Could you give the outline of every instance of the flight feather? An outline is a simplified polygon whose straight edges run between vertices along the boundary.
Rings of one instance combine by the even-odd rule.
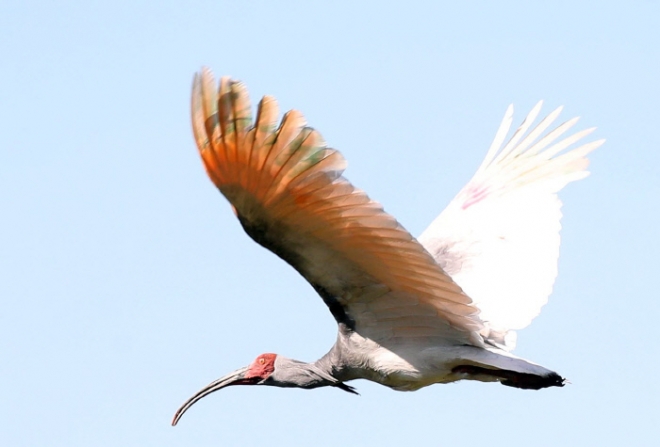
[[[472,301],[438,265],[430,254],[383,208],[342,176],[347,163],[339,152],[328,147],[319,133],[306,125],[304,117],[295,110],[285,114],[280,125],[276,126],[278,113],[276,101],[267,95],[260,101],[254,122],[246,89],[241,83],[223,77],[216,88],[211,72],[205,69],[194,78],[191,109],[195,139],[208,176],[231,204],[245,230],[253,239],[285,260],[307,279],[323,298],[338,321],[366,333],[385,317],[384,303],[390,303],[389,309],[432,309],[436,323],[424,323],[427,332],[432,333],[434,324],[444,330],[449,326],[475,345],[483,343],[479,334],[483,327]],[[389,336],[407,332],[401,327],[390,327]]]

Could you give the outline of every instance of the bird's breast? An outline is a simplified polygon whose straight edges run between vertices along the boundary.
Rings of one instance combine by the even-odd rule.
[[[342,380],[348,380],[359,378],[370,380],[399,391],[413,391],[435,383],[445,383],[457,380],[456,376],[450,371],[456,363],[456,357],[451,349],[431,348],[415,345],[400,344],[394,343],[386,347],[368,339],[363,338],[354,333],[347,342],[344,352],[345,367]]]

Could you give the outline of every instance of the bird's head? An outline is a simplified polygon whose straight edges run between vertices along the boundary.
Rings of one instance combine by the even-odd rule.
[[[334,386],[354,394],[358,394],[353,388],[339,381],[313,363],[307,363],[287,358],[271,353],[266,353],[258,356],[249,366],[241,368],[210,383],[185,402],[177,411],[171,423],[175,426],[184,413],[195,403],[207,395],[226,387],[234,385],[265,385],[283,387],[293,387],[309,389],[325,386]]]

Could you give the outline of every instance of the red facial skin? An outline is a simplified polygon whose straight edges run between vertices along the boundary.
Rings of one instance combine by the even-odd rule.
[[[277,355],[272,353],[266,353],[257,357],[253,363],[250,366],[248,370],[244,375],[245,379],[251,379],[258,378],[264,380],[271,375],[275,368],[274,363]]]

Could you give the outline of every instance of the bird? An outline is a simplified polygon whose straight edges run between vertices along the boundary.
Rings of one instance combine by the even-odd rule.
[[[336,342],[318,361],[307,363],[269,352],[258,356],[252,363],[214,381],[197,392],[176,411],[171,424],[176,425],[187,410],[205,396],[232,385],[260,385],[309,389],[327,386],[358,394],[347,382],[363,378],[400,391],[414,391],[427,386],[466,380],[491,382],[522,389],[562,388],[567,380],[556,372],[511,354],[516,342],[516,331],[529,325],[546,303],[557,274],[560,237],[561,202],[556,194],[567,184],[587,176],[588,154],[604,143],[604,138],[573,147],[596,128],[563,135],[578,122],[575,117],[547,131],[562,111],[560,106],[533,127],[543,102],[537,103],[508,140],[514,109],[509,106],[485,158],[468,183],[419,237],[414,237],[377,202],[342,176],[347,164],[340,152],[328,147],[318,131],[308,126],[302,114],[294,109],[284,114],[278,127],[279,110],[275,98],[265,95],[259,102],[255,118],[245,84],[224,76],[217,84],[210,69],[204,68],[194,76],[191,103],[192,125],[195,141],[208,176],[226,199],[244,230],[253,240],[288,263],[307,280],[328,307],[338,326]]]

